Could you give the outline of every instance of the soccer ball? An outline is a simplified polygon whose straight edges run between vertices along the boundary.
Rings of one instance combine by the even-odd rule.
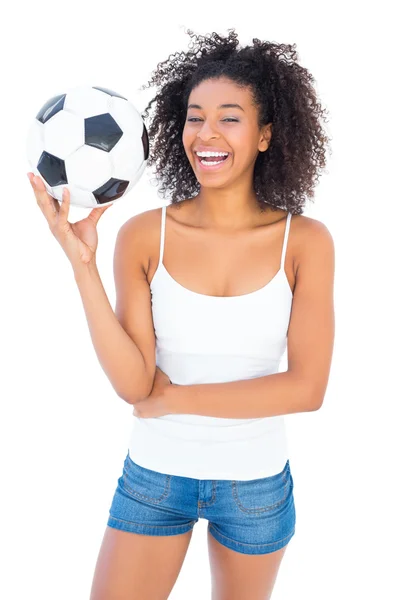
[[[127,194],[138,181],[145,170],[149,153],[149,140],[147,130],[140,114],[126,98],[108,89],[86,85],[73,88],[65,93],[53,97],[46,102],[36,116],[29,130],[27,141],[27,158],[33,172],[42,179],[49,194],[61,202],[63,187],[69,187],[71,205],[90,208],[112,203]]]

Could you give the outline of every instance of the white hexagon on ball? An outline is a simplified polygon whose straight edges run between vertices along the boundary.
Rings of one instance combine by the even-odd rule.
[[[65,162],[68,181],[79,187],[89,191],[93,191],[108,181],[112,175],[112,165],[109,153],[87,145],[84,145],[75,152],[66,158]]]
[[[84,119],[63,110],[52,117],[48,122],[44,124],[44,149],[51,154],[59,158],[64,159],[85,144],[85,136]],[[60,134],[62,131],[62,137]]]
[[[111,96],[90,86],[78,86],[67,92],[63,110],[70,112],[83,118],[89,118],[93,116],[104,114],[109,112]]]

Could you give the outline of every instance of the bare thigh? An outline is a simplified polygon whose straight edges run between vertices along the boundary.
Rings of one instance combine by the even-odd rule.
[[[91,591],[90,600],[166,600],[172,590],[181,569],[189,544],[192,534],[192,530],[183,534],[168,536],[153,536],[138,534],[120,530],[107,526],[97,560]]]
[[[277,551],[268,554],[258,555],[250,555],[237,552],[220,544],[208,530],[208,546],[212,585],[212,600],[270,600],[281,562],[287,546]]]

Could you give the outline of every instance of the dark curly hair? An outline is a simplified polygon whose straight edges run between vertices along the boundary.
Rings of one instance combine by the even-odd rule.
[[[272,137],[267,151],[259,152],[254,166],[253,181],[254,189],[261,211],[268,205],[271,210],[283,209],[295,214],[301,214],[307,197],[313,200],[315,183],[319,175],[319,170],[326,165],[326,148],[329,138],[325,135],[320,122],[325,111],[318,102],[316,92],[312,84],[314,78],[306,69],[297,63],[296,44],[290,45],[272,43],[253,38],[253,45],[239,48],[235,29],[228,29],[229,36],[223,37],[214,32],[205,36],[197,35],[190,30],[184,31],[197,40],[188,44],[192,51],[174,53],[165,61],[158,64],[149,82],[139,89],[144,89],[152,85],[160,86],[160,90],[147,106],[142,116],[145,122],[152,104],[156,103],[155,114],[148,129],[150,148],[148,166],[156,165],[156,180],[162,182],[159,191],[165,198],[165,192],[170,190],[172,203],[176,204],[186,198],[191,198],[199,192],[200,185],[189,161],[182,142],[182,135],[186,119],[188,99],[192,89],[205,80],[226,77],[241,86],[249,87],[252,92],[253,101],[258,108],[258,128],[272,122]]]

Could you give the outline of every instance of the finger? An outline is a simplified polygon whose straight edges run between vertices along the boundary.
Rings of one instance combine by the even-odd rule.
[[[70,204],[70,194],[69,190],[65,187],[64,187],[62,195],[62,201],[61,205],[59,209],[58,220],[59,225],[66,225],[68,220]]]
[[[48,194],[45,186],[43,182],[40,177],[32,176],[30,179],[34,192],[37,202],[48,222],[50,226],[54,226],[57,222],[57,218],[60,208],[57,200]]]
[[[92,220],[95,225],[97,224],[101,216],[106,210],[112,206],[113,206],[113,204],[109,204],[109,205],[102,207],[97,207],[92,210],[88,216],[88,218]]]

